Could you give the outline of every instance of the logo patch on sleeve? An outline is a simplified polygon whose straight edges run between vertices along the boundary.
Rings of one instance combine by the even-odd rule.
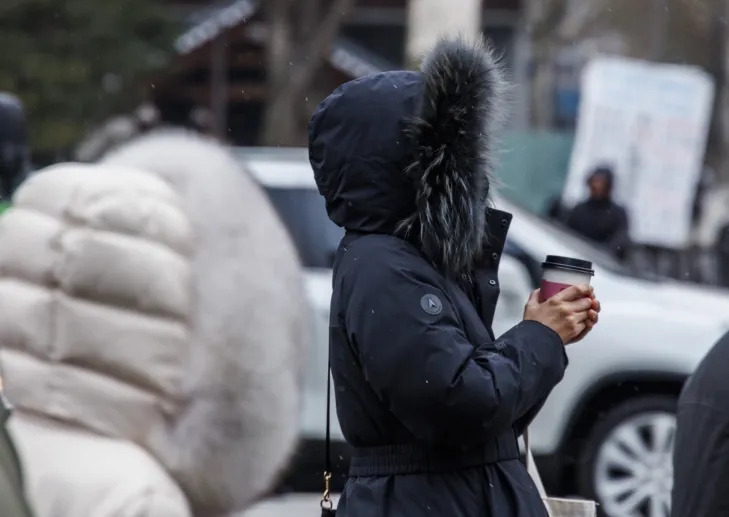
[[[422,309],[427,313],[433,315],[437,315],[441,313],[443,308],[442,302],[436,295],[430,294],[426,294],[421,298],[420,303]]]

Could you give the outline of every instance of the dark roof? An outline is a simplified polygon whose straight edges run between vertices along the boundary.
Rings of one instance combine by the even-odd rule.
[[[255,0],[230,0],[223,5],[208,7],[196,11],[190,18],[191,26],[174,41],[174,49],[181,54],[189,53],[215,38],[229,29],[247,20],[255,14],[259,7],[259,2]]]
[[[185,55],[199,48],[217,37],[229,29],[249,20],[257,13],[260,6],[260,0],[228,0],[224,4],[212,7],[205,8],[195,12],[190,19],[191,26],[174,41],[174,48],[180,54]],[[381,58],[359,45],[345,38],[340,37],[335,42],[328,57],[331,65],[354,78],[395,68],[392,64]],[[258,43],[263,43],[265,36],[258,31],[250,30],[245,32],[249,39]]]

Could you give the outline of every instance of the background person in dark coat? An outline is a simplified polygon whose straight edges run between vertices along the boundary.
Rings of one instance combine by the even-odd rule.
[[[550,220],[559,223],[564,224],[569,214],[569,212],[563,204],[561,195],[557,193],[557,195],[550,197],[547,202],[546,216]]]
[[[534,292],[526,305],[525,320],[497,340],[490,329],[499,292],[497,270],[511,215],[488,207],[493,141],[502,112],[503,75],[490,51],[480,45],[471,47],[459,42],[441,42],[424,60],[422,73],[401,71],[367,76],[341,86],[318,107],[309,126],[310,160],[331,220],[347,230],[335,258],[330,327],[330,350],[338,416],[345,438],[354,447],[350,476],[339,502],[338,517],[546,517],[547,512],[519,456],[517,439],[541,407],[553,387],[562,379],[567,362],[563,344],[577,341],[596,323],[599,306],[588,286],[573,287],[540,305]]]
[[[624,208],[613,201],[612,194],[614,179],[614,174],[610,168],[603,166],[596,168],[587,179],[589,190],[589,198],[575,206],[571,211],[567,219],[567,226],[588,239],[606,247],[619,258],[624,258],[629,244],[628,228],[629,224],[627,214]]]
[[[677,425],[674,448],[673,467],[674,475],[672,499],[672,517],[716,517],[729,515],[729,383],[726,378],[729,367],[729,333],[726,333],[713,347],[684,386],[678,402]]]
[[[28,171],[30,154],[28,140],[27,122],[22,103],[18,98],[11,94],[0,92],[0,200],[9,201],[17,186],[21,183]]]

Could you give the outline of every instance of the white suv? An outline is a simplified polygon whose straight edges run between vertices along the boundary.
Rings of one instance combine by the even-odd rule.
[[[582,343],[568,347],[570,363],[563,381],[555,389],[530,429],[531,444],[548,489],[554,494],[578,494],[599,500],[601,511],[608,517],[668,517],[672,476],[671,455],[675,422],[675,402],[683,383],[714,342],[729,329],[729,296],[720,291],[637,275],[585,241],[502,200],[497,205],[515,214],[500,267],[501,294],[493,328],[498,335],[521,320],[525,301],[541,276],[541,261],[549,253],[593,260],[595,273],[593,284],[603,307],[600,324]],[[319,490],[325,417],[329,306],[331,291],[331,262],[343,231],[329,221],[304,149],[239,149],[240,156],[248,170],[266,190],[294,238],[307,271],[307,287],[316,318],[315,339],[310,358],[302,420],[303,448],[288,483],[296,490]],[[334,458],[339,459],[338,486],[346,473],[347,451],[333,413]]]

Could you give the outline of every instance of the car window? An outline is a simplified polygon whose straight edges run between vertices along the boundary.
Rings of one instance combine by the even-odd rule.
[[[265,191],[283,221],[293,240],[303,265],[309,268],[332,268],[333,258],[340,241],[345,231],[331,222],[326,212],[324,201],[315,189],[304,187],[289,187],[267,186]],[[626,276],[655,279],[655,275],[649,275],[635,270],[619,262],[604,250],[587,242],[564,227],[543,220],[532,214],[519,210],[519,217],[530,219],[530,223],[551,234],[583,256],[588,257],[597,265],[614,273]],[[515,239],[509,236],[504,252],[515,257],[526,266],[533,278],[537,275],[541,275],[541,262],[527,254]]]
[[[533,287],[537,286],[541,278],[542,272],[540,262],[526,252],[522,247],[515,243],[513,238],[507,237],[503,251],[504,256],[505,255],[511,256],[524,266],[530,277]]]
[[[663,278],[653,273],[638,270],[630,265],[619,261],[606,250],[587,241],[564,226],[550,221],[546,221],[540,217],[525,210],[515,208],[511,210],[521,219],[527,219],[536,231],[542,231],[550,235],[577,253],[591,261],[601,268],[618,275],[657,281]],[[515,241],[513,244],[518,245]]]
[[[613,273],[624,276],[649,280],[657,280],[661,277],[652,273],[640,271],[628,264],[619,261],[606,250],[587,241],[563,225],[538,221],[539,223],[549,227],[550,231],[554,232],[560,241],[576,251],[582,256],[587,257],[595,264],[604,269]]]
[[[315,189],[290,187],[265,187],[268,196],[283,221],[293,240],[304,268],[331,268],[333,264],[333,258],[340,241],[344,234],[344,230],[331,222],[326,212],[324,201],[320,195]]]

